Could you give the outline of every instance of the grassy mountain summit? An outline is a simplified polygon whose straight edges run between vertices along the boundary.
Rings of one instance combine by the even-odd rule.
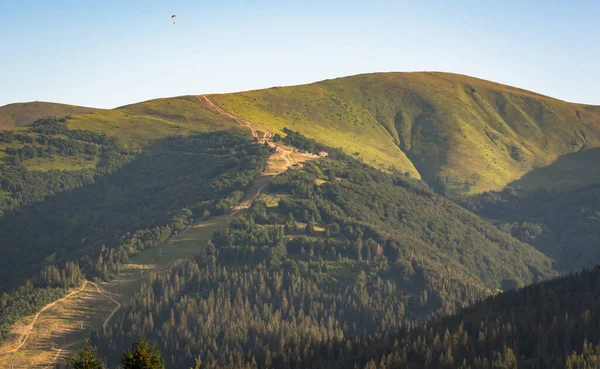
[[[69,128],[78,129],[107,134],[116,138],[122,146],[131,149],[139,149],[149,143],[166,137],[179,136],[184,136],[225,129],[229,130],[241,128],[221,116],[203,109],[196,96],[183,96],[174,98],[157,99],[121,107],[111,110],[97,112],[93,114],[73,116],[69,123]]]
[[[359,156],[372,165],[385,168],[391,165],[433,184],[462,192],[466,190],[471,193],[501,188],[537,167],[551,164],[558,156],[599,145],[600,113],[598,107],[572,104],[523,90],[462,75],[424,72],[371,74],[342,78],[306,85],[211,96],[232,114],[257,123],[276,131],[289,127],[317,140]]]
[[[96,109],[77,106],[36,101],[36,102],[10,104],[0,107],[0,130],[5,129],[9,129],[28,125],[39,119],[51,116],[64,116],[78,114],[85,114],[100,110]]]
[[[586,149],[600,146],[600,107],[569,103],[524,90],[462,75],[432,72],[384,73],[358,75],[310,84],[210,96],[212,100],[233,116],[250,122],[274,133],[281,133],[285,126],[332,147],[340,148],[374,166],[383,169],[395,168],[410,173],[413,178],[421,178],[437,189],[457,195],[465,195],[500,189],[540,167],[548,167],[550,172],[543,176],[528,178],[528,186],[534,188],[545,185],[543,178],[563,177],[564,166],[552,165],[559,157]],[[173,98],[157,99],[110,110],[80,111],[53,111],[51,115],[72,114],[69,128],[105,133],[116,138],[123,147],[139,148],[156,139],[237,127],[225,118],[206,109],[194,95]],[[0,108],[0,126],[23,125],[33,122],[32,105],[23,104]],[[2,113],[9,108],[17,113]],[[581,185],[571,181],[570,186]]]

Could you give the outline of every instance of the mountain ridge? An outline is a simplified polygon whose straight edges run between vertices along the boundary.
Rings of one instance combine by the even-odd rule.
[[[416,72],[412,73],[366,74],[292,87],[279,87],[242,93],[210,95],[226,110],[245,119],[259,122],[272,130],[281,130],[282,126],[286,126],[332,146],[339,142],[348,153],[358,152],[368,163],[384,169],[391,164],[412,173],[424,178],[428,183],[442,182],[444,187],[469,193],[501,188],[536,167],[548,165],[559,156],[587,146],[597,146],[600,123],[597,107],[570,103],[516,88],[462,75]]]
[[[8,104],[0,107],[0,130],[11,129],[32,124],[35,120],[51,116],[63,116],[67,115],[91,113],[102,109],[50,102],[38,101],[32,101],[30,102],[20,102]]]
[[[368,73],[299,85],[221,94],[208,94],[224,111],[280,135],[285,126],[332,147],[338,147],[371,165],[383,170],[396,169],[408,173],[414,178],[424,180],[438,191],[453,196],[462,197],[491,190],[500,190],[537,168],[549,166],[561,156],[581,150],[600,146],[600,106],[572,103],[523,89],[464,75],[440,72],[393,72],[389,73]],[[105,133],[118,139],[124,146],[141,148],[147,142],[169,136],[186,135],[227,126],[223,118],[202,108],[193,95],[172,98],[154,99],[109,110],[96,110],[84,115],[75,114],[68,125],[73,128]]]
[[[369,76],[403,74],[403,75],[418,74],[427,74],[453,76],[463,78],[467,78],[497,85],[513,91],[518,92],[536,97],[549,99],[564,103],[575,105],[588,109],[600,111],[600,104],[596,104],[582,103],[559,98],[508,84],[465,74],[431,70],[433,71],[413,71],[407,72],[399,71],[377,72],[367,72],[344,76],[334,77],[311,82],[302,83],[261,88],[255,88],[218,93],[198,93],[195,95],[205,95],[209,96],[246,93],[260,91],[277,88],[299,87],[356,77]],[[0,109],[6,108],[12,106],[33,104],[50,105],[56,105],[75,108],[95,110],[116,110],[125,109],[129,107],[162,99],[173,99],[183,97],[189,95],[173,95],[175,96],[159,97],[140,101],[117,106],[113,108],[100,108],[89,106],[83,106],[75,104],[38,100],[19,101],[13,102],[0,106]]]

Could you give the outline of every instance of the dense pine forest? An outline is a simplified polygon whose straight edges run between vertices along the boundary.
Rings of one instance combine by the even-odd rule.
[[[573,272],[581,269],[594,267],[600,259],[600,249],[596,246],[600,240],[600,185],[596,184],[573,190],[557,190],[541,189],[534,191],[526,191],[517,187],[510,187],[501,192],[491,192],[480,195],[475,203],[477,213],[494,221],[500,229],[535,247],[557,261],[557,265],[561,270]]]
[[[275,314],[260,328],[269,332],[272,339],[284,332],[294,337],[332,334],[327,343],[314,339],[300,345],[293,339],[282,344],[263,341],[264,347],[258,344],[247,354],[223,353],[223,360],[203,360],[201,354],[189,368],[313,368],[386,369],[398,368],[431,369],[437,368],[484,369],[560,369],[590,369],[600,367],[600,315],[597,308],[600,303],[600,267],[561,278],[506,292],[477,303],[455,315],[431,320],[422,326],[412,329],[408,327],[380,334],[365,334],[346,339],[335,333],[335,329],[326,325],[332,320],[324,319],[324,327],[309,329],[298,325],[292,331],[281,323],[281,315]],[[156,363],[142,368],[187,368],[178,358],[190,351],[196,337],[191,333],[169,346],[149,346],[142,337],[143,348],[153,354],[139,357],[152,357]],[[158,329],[160,340],[170,333],[198,324],[217,325],[220,319],[213,312],[203,310],[212,307],[206,303],[196,306],[189,299],[183,298],[179,307],[200,309],[206,314],[206,323],[194,323],[187,320],[188,315],[185,309],[178,314],[172,313],[167,326],[157,327],[152,319],[144,319],[138,330],[152,331]],[[228,317],[236,322],[238,334],[225,332],[205,343],[209,351],[225,341],[242,339],[247,315]],[[120,340],[113,351],[122,353],[125,346]],[[92,340],[101,347],[107,343],[97,336]],[[134,368],[126,365],[127,351],[122,356],[126,368]],[[96,352],[89,348],[90,357],[97,357]],[[159,306],[157,311],[168,310],[168,306]],[[138,348],[141,342],[137,339],[132,346]],[[242,299],[237,303],[242,306],[249,304]],[[57,368],[71,368],[72,366],[60,364]],[[178,353],[174,354],[171,350],[178,345]],[[267,309],[255,313],[269,313]],[[211,295],[211,302],[218,298]],[[231,346],[224,346],[228,352]],[[256,334],[262,330],[252,330]]]
[[[131,301],[129,309],[106,330],[93,334],[93,342],[110,365],[116,365],[124,348],[144,334],[158,343],[170,368],[192,367],[197,359],[211,367],[257,366],[272,367],[313,367],[310,360],[300,365],[299,360],[321,354],[337,357],[340,344],[350,346],[361,343],[361,337],[383,337],[388,333],[418,326],[428,318],[450,314],[497,290],[520,286],[554,275],[550,261],[530,246],[523,244],[402,174],[387,174],[363,164],[331,148],[327,148],[330,157],[286,172],[274,178],[267,193],[253,203],[249,210],[236,218],[226,230],[215,233],[211,242],[195,260],[177,262],[166,273],[151,276]],[[286,142],[311,152],[325,148],[289,131]]]

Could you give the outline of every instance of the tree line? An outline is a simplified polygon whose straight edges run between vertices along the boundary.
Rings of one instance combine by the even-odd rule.
[[[13,324],[22,317],[34,314],[47,304],[59,299],[65,295],[69,289],[79,285],[83,277],[79,267],[76,263],[68,262],[61,266],[49,265],[29,279],[24,284],[9,292],[2,292],[0,295],[0,344],[7,337]]]

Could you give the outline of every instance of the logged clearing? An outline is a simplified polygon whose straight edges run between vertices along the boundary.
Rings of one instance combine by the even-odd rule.
[[[214,232],[223,229],[226,225],[230,217],[229,215],[223,215],[199,222],[189,226],[184,230],[171,238],[156,248],[149,249],[132,258],[124,271],[128,276],[142,276],[150,272],[156,272],[167,268],[172,261],[183,259],[188,259],[197,255],[201,252],[211,238]]]
[[[90,160],[84,158],[64,156],[58,156],[58,155],[51,158],[40,158],[38,157],[24,161],[24,166],[31,171],[43,171],[56,170],[73,171],[85,169],[94,169],[98,163],[99,159],[95,157]]]
[[[94,283],[85,281],[82,287],[73,291],[62,299],[48,305],[34,316],[26,318],[13,329],[11,336],[3,346],[0,355],[0,368],[9,368],[13,359],[15,368],[43,368],[70,355],[91,332],[93,328],[101,327],[117,307],[116,301],[105,293],[101,293],[99,287]]]
[[[0,350],[0,353],[14,353],[19,351],[27,342],[29,337],[34,330],[40,317],[44,312],[84,291],[88,284],[85,280],[81,287],[69,293],[60,299],[48,304],[44,307],[35,315],[24,319],[24,325],[19,325],[15,327],[14,334],[12,334]]]

